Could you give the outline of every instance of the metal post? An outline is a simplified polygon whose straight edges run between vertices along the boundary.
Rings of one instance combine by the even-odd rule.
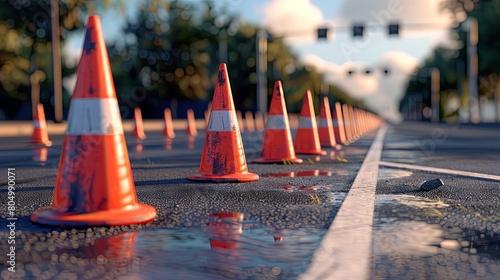
[[[54,122],[58,123],[62,121],[63,117],[62,86],[61,56],[60,42],[59,23],[59,0],[51,0],[51,26],[52,40],[51,44],[52,48],[53,78],[54,96]]]
[[[473,123],[479,123],[480,121],[479,105],[478,94],[478,56],[477,52],[478,34],[478,21],[474,18],[469,18],[469,28],[467,44],[468,71],[469,95],[469,99],[470,121]]]
[[[256,96],[257,106],[257,111],[263,112],[267,112],[267,32],[264,30],[260,30],[257,32],[256,43],[256,51],[257,57],[256,61],[257,83],[257,92]]]
[[[440,72],[438,68],[432,68],[431,71],[431,108],[432,112],[431,119],[432,122],[439,122],[440,118],[439,114],[440,100]]]

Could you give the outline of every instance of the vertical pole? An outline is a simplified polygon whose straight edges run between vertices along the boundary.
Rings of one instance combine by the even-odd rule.
[[[440,72],[438,68],[432,68],[431,71],[431,107],[432,113],[431,118],[432,122],[439,122],[440,118],[439,114],[440,100]]]
[[[52,40],[51,44],[52,48],[53,78],[54,96],[54,122],[58,123],[62,121],[63,115],[62,92],[62,82],[61,59],[60,41],[59,24],[59,0],[51,0],[51,26]]]
[[[473,123],[479,123],[480,121],[479,105],[478,94],[478,56],[477,52],[478,34],[478,23],[476,18],[470,18],[469,21],[469,28],[467,44],[468,70],[469,94],[469,98],[470,120]]]
[[[257,96],[256,100],[257,102],[257,111],[263,112],[267,112],[267,32],[264,30],[258,30],[256,38],[256,49],[257,57],[256,61],[257,81]]]

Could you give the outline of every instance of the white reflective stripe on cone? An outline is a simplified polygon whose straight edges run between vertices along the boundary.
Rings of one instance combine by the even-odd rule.
[[[285,116],[283,115],[269,115],[268,118],[266,129],[283,130],[288,128],[288,122],[285,122]]]
[[[65,135],[98,135],[119,134],[123,134],[123,130],[121,118],[118,105],[116,98],[78,98],[71,101],[68,119],[68,127]]]
[[[235,111],[211,111],[209,122],[207,127],[207,131],[240,131],[238,122]]]
[[[320,118],[319,121],[319,127],[329,127],[329,123],[327,119],[323,118]]]
[[[33,121],[33,124],[34,128],[41,128],[41,122],[39,121]]]
[[[317,127],[315,121],[313,122],[312,118],[310,117],[299,117],[299,128],[315,128]]]

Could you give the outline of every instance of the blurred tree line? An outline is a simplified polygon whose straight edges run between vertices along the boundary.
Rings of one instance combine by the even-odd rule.
[[[122,32],[108,47],[108,51],[121,112],[124,118],[130,117],[134,107],[141,107],[145,118],[161,118],[164,107],[175,107],[178,117],[183,117],[187,108],[194,108],[202,117],[203,111],[211,100],[219,62],[226,61],[235,105],[241,111],[256,110],[256,35],[258,27],[241,22],[237,16],[229,14],[223,5],[210,1],[205,2],[153,0],[141,1],[134,16],[125,16],[126,5],[133,5],[125,0],[65,0],[60,2],[60,24],[61,44],[67,44],[71,34],[82,33],[88,15],[112,9],[122,10],[122,18],[110,22],[126,22]],[[8,119],[31,119],[30,89],[30,77],[40,81],[40,100],[45,105],[48,118],[52,115],[52,101],[50,0],[0,0],[0,108]],[[325,85],[321,74],[299,62],[297,57],[281,38],[273,38],[270,34],[268,46],[267,86],[269,99],[275,79],[283,80],[289,112],[299,112],[305,89],[310,89],[316,93],[316,104],[318,108],[320,93],[330,96],[330,102],[360,103],[349,98],[346,92],[333,85]],[[76,70],[76,65],[66,64],[63,56],[63,77],[70,77]],[[70,92],[64,89],[65,112],[69,107]]]
[[[439,46],[434,49],[432,54],[425,60],[417,70],[414,77],[409,81],[406,92],[407,96],[413,94],[422,94],[423,107],[430,106],[430,82],[429,69],[436,66],[440,71],[441,107],[440,119],[452,121],[457,121],[459,112],[458,106],[447,107],[447,101],[456,100],[455,104],[463,108],[468,108],[467,53],[467,18],[476,18],[478,22],[478,33],[479,39],[477,47],[478,59],[478,69],[479,77],[478,94],[480,98],[490,100],[494,98],[495,87],[499,86],[500,62],[500,37],[500,0],[442,0],[441,5],[443,10],[451,11],[457,25],[449,31],[453,46]],[[403,104],[408,99],[403,99]]]

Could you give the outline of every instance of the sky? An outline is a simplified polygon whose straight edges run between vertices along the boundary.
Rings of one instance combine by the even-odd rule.
[[[238,14],[242,21],[266,27],[275,34],[285,36],[287,43],[291,46],[302,62],[314,67],[325,75],[326,80],[339,86],[356,98],[363,99],[369,109],[390,120],[396,122],[402,119],[398,109],[408,77],[417,65],[430,54],[433,47],[439,44],[449,44],[448,31],[452,24],[450,15],[440,11],[438,0],[261,0],[221,0],[215,2],[228,8],[231,13]],[[102,15],[104,34],[107,39],[120,31],[120,25],[107,20],[117,18],[112,14],[117,11],[110,11]],[[352,39],[351,26],[359,23],[369,25],[363,39]],[[388,37],[386,29],[387,23],[397,21],[401,24],[400,37]],[[316,29],[321,26],[329,26],[329,40],[317,41],[316,36]],[[79,55],[82,37],[66,51]],[[362,73],[367,68],[374,69],[373,75],[356,74],[348,78],[347,71],[352,70]],[[422,24],[433,25],[433,29],[413,27]],[[387,76],[383,75],[381,69],[390,68],[391,74]],[[289,36],[296,33],[304,34],[310,32],[311,35]],[[195,3],[200,0],[187,0]],[[133,8],[127,13],[134,13]],[[137,3],[141,0],[132,0]]]

